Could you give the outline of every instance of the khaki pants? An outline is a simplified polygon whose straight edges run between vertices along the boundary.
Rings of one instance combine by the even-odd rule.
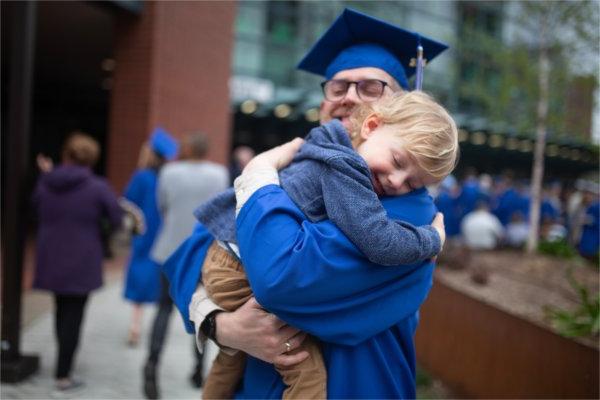
[[[242,265],[230,254],[215,242],[209,249],[202,268],[203,283],[210,298],[218,305],[228,311],[234,311],[253,296]],[[287,387],[283,394],[283,399],[326,399],[326,372],[318,341],[311,337],[307,337],[299,348],[290,353],[294,354],[303,350],[307,351],[310,355],[307,359],[300,363],[291,367],[275,366]],[[246,355],[240,351],[232,357],[220,351],[214,362],[203,388],[203,399],[229,399],[233,397],[235,390],[243,375]]]

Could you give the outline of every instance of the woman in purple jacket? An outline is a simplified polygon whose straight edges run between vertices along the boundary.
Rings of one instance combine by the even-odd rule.
[[[105,180],[95,176],[91,169],[98,159],[100,151],[98,143],[91,137],[80,132],[76,132],[67,139],[62,152],[62,164],[41,176],[37,183],[32,201],[39,220],[34,287],[54,292],[55,301],[55,325],[58,344],[58,356],[56,374],[56,391],[66,393],[83,385],[73,380],[70,375],[73,357],[78,344],[84,309],[89,293],[102,285],[102,269],[103,249],[100,231],[100,221],[105,217],[113,228],[120,225],[122,214],[115,195]]]

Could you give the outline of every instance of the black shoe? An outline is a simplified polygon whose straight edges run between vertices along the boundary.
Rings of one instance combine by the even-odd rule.
[[[152,400],[160,398],[159,391],[157,383],[156,370],[156,364],[152,363],[147,363],[144,369],[144,388],[143,386],[144,393],[147,399],[151,399]]]
[[[201,368],[197,368],[192,374],[190,377],[190,382],[193,388],[201,388],[203,383],[202,372]]]

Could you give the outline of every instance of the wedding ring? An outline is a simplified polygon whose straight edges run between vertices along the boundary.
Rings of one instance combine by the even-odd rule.
[[[287,341],[284,343],[286,347],[286,351],[285,351],[286,353],[291,351],[291,345],[289,341]]]

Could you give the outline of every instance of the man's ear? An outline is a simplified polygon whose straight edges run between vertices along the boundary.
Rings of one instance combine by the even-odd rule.
[[[363,122],[361,127],[360,136],[363,140],[367,140],[375,131],[381,124],[381,118],[375,114],[370,114]]]

